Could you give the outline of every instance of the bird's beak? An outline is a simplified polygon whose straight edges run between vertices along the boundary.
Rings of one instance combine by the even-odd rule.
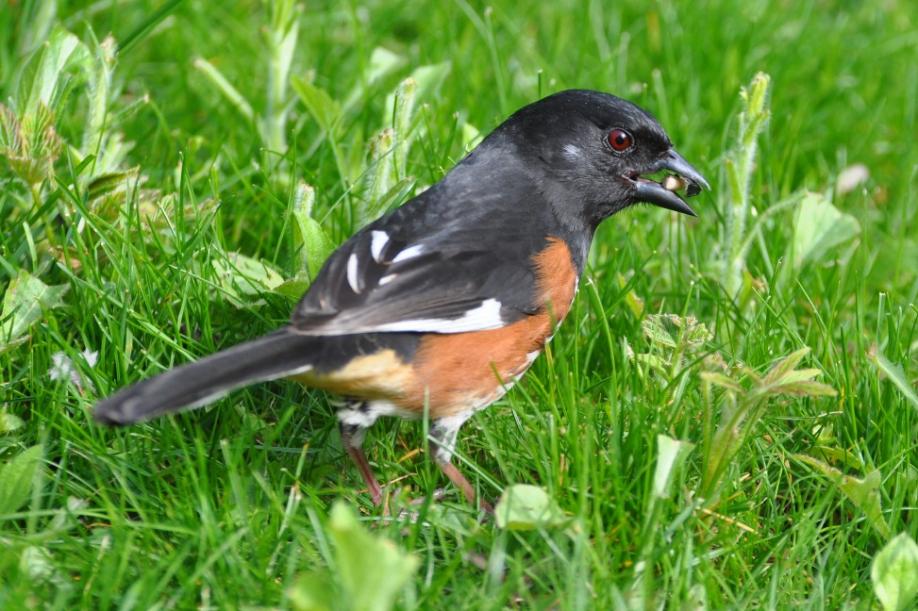
[[[671,210],[692,216],[698,216],[676,192],[685,186],[685,197],[691,197],[698,194],[702,189],[709,190],[710,186],[704,177],[692,165],[673,149],[668,149],[649,169],[646,173],[650,174],[663,170],[669,170],[676,176],[669,176],[659,182],[640,176],[629,178],[633,185],[633,195],[636,202],[647,202]]]

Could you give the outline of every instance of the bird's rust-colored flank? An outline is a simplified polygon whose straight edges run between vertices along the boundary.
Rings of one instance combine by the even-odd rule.
[[[486,405],[501,395],[529,366],[555,328],[564,318],[568,312],[576,290],[577,275],[568,246],[559,238],[550,238],[547,247],[533,258],[537,279],[538,293],[535,297],[540,306],[537,313],[500,329],[454,334],[428,334],[422,340],[412,364],[403,363],[391,349],[358,357],[337,371],[319,376],[309,373],[295,376],[298,381],[344,395],[366,399],[382,399],[390,401],[407,412],[421,413],[427,400],[431,419],[451,416],[477,405]]]
[[[548,246],[534,257],[538,288],[537,301],[541,306],[537,313],[500,329],[457,334],[424,336],[413,365],[417,375],[416,386],[405,407],[414,410],[423,409],[425,389],[429,394],[431,418],[447,417],[466,410],[471,406],[487,405],[497,397],[524,372],[542,349],[555,327],[568,313],[576,289],[577,275],[568,246],[561,239],[551,238]]]

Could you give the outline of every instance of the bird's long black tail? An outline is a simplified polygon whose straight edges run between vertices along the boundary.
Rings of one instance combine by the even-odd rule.
[[[317,337],[298,334],[286,328],[273,333],[214,354],[198,361],[181,366],[123,389],[99,403],[93,412],[97,421],[111,425],[124,425],[153,418],[168,413],[202,406],[235,389],[255,383],[308,371],[315,356]]]

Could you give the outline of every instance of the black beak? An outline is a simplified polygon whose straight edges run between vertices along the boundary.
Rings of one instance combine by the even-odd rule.
[[[671,210],[692,216],[698,216],[674,190],[664,187],[664,185],[648,179],[638,177],[630,179],[634,185],[633,190],[635,201],[650,203]],[[702,175],[674,149],[670,149],[652,165],[647,174],[663,170],[670,170],[685,182],[685,192],[687,198],[698,194],[702,189],[709,190],[710,186]]]

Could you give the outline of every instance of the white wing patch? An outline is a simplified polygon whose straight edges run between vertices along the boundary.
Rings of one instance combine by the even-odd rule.
[[[417,257],[424,251],[423,245],[418,244],[409,247],[401,251],[393,258],[392,263],[396,263]]]
[[[385,231],[373,230],[371,233],[371,241],[370,248],[373,259],[378,263],[382,263],[382,253],[389,240],[389,236]]]
[[[384,276],[379,279],[378,285],[383,286],[396,279],[398,275],[397,273],[392,273]]]
[[[361,292],[358,273],[358,260],[356,254],[351,253],[348,259],[346,273],[348,283],[353,291],[358,294]]]
[[[496,298],[485,299],[478,307],[466,311],[461,317],[453,319],[413,319],[381,324],[373,327],[373,331],[402,332],[454,333],[495,329],[504,326],[504,322],[500,314],[501,304]]]

